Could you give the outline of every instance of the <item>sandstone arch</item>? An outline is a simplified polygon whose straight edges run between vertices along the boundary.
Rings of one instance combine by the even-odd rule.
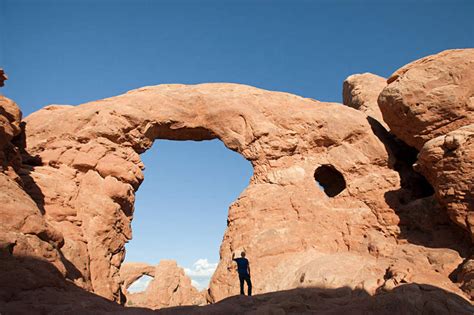
[[[183,305],[202,305],[206,304],[205,296],[204,292],[200,292],[192,286],[190,278],[186,276],[184,270],[178,266],[176,262],[171,260],[162,260],[158,265],[154,266],[141,263],[126,263],[121,266],[120,273],[122,287],[122,291],[126,296],[127,301],[126,305],[131,306],[145,307],[155,309]],[[129,286],[144,275],[147,275],[153,278],[144,291],[133,293],[128,291]]]
[[[230,262],[231,251],[244,248],[253,262],[255,292],[259,293],[310,285],[329,287],[344,286],[362,288],[372,293],[383,284],[386,271],[391,265],[401,274],[409,270],[405,281],[428,281],[460,294],[459,290],[447,277],[463,259],[457,251],[448,252],[449,261],[423,259],[418,246],[398,243],[399,221],[397,213],[384,197],[385,192],[400,189],[399,174],[389,168],[388,155],[383,145],[373,133],[364,113],[333,103],[324,103],[285,93],[271,92],[238,84],[204,84],[195,86],[163,85],[138,89],[122,95],[73,107],[52,105],[26,118],[27,154],[41,158],[41,165],[33,167],[30,176],[43,195],[34,197],[44,205],[46,221],[64,236],[64,245],[61,250],[65,258],[79,272],[67,274],[75,283],[110,299],[119,300],[120,280],[118,272],[124,256],[124,244],[131,237],[130,222],[133,216],[134,193],[143,179],[142,166],[139,156],[157,139],[184,140],[206,140],[218,138],[230,149],[240,153],[253,164],[254,171],[249,186],[229,208],[228,225],[220,250],[221,260],[211,281],[209,300],[216,301],[238,292]],[[333,164],[346,180],[346,189],[334,198],[327,198],[314,184],[314,165]],[[335,262],[345,263],[358,277],[346,278],[347,268],[327,269],[323,275],[315,267]],[[423,248],[424,255],[439,253],[436,249]]]

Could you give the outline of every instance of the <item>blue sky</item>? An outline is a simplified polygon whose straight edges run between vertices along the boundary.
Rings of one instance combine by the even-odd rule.
[[[48,104],[76,104],[119,94],[141,86],[169,83],[238,82],[272,90],[285,91],[325,101],[341,101],[342,82],[349,74],[367,72],[387,76],[401,66],[415,59],[450,48],[474,47],[474,0],[419,1],[344,1],[340,0],[308,1],[299,0],[287,1],[258,0],[252,1],[188,1],[34,0],[0,0],[0,64],[11,78],[1,92],[15,100],[26,116]],[[138,192],[134,224],[134,239],[127,247],[127,259],[154,263],[163,258],[177,259],[179,264],[190,269],[195,274],[217,262],[219,245],[225,228],[227,208],[247,184],[252,171],[248,162],[216,141],[198,143],[158,141],[143,157],[146,166],[145,181]],[[202,263],[192,267],[200,258]]]

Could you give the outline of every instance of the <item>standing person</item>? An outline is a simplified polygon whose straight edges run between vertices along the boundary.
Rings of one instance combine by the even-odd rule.
[[[233,252],[232,255],[232,260],[234,260],[237,264],[237,270],[239,275],[240,287],[240,294],[244,296],[244,281],[247,282],[248,290],[248,296],[252,296],[252,287],[250,275],[250,267],[248,259],[245,258],[246,254],[242,250],[240,258],[235,258],[235,254]]]

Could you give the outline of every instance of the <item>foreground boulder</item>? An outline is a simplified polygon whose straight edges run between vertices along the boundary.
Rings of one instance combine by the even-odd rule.
[[[460,314],[466,315],[474,313],[474,307],[467,301],[457,296],[429,285],[404,284],[389,292],[379,293],[373,296],[362,290],[352,290],[346,287],[335,289],[303,288],[264,294],[252,297],[238,296],[228,298],[218,303],[202,307],[178,307],[161,310],[157,314],[165,315],[196,314],[217,315],[224,314],[235,315],[246,314],[250,315],[267,314],[381,314],[385,315],[402,314]],[[439,301],[450,301],[445,303]]]

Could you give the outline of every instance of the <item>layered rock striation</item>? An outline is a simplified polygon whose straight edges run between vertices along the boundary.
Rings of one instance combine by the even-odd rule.
[[[343,83],[343,104],[364,112],[367,116],[376,120],[380,123],[387,129],[389,128],[385,123],[378,105],[377,100],[380,92],[387,86],[386,79],[377,75],[370,73],[364,73],[362,74],[354,74],[345,79]]]

